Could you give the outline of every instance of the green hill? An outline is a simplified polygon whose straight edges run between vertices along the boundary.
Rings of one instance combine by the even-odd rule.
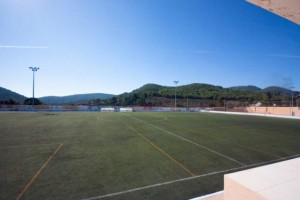
[[[224,102],[235,101],[251,103],[264,102],[264,105],[273,105],[274,102],[278,105],[288,105],[292,98],[292,91],[287,89],[275,86],[268,87],[264,89],[261,89],[255,86],[241,86],[226,88],[219,86],[201,83],[194,83],[186,85],[176,86],[164,86],[151,83],[152,84],[147,84],[130,92],[128,92],[118,95],[100,93],[80,94],[59,97],[57,96],[49,96],[38,98],[45,104],[53,104],[57,105],[70,104],[108,105],[119,106],[170,106],[174,103],[175,91],[179,107],[185,104],[200,106],[204,101],[205,105],[218,106],[222,106]],[[23,104],[26,97],[4,88],[0,88],[0,104]],[[294,100],[299,98],[300,92],[295,91],[293,92]]]
[[[241,86],[226,88],[209,84],[197,83],[185,85],[176,87],[164,86],[153,84],[147,84],[128,93],[124,93],[106,101],[106,104],[121,106],[135,105],[140,106],[170,106],[175,97],[175,91],[177,100],[181,105],[188,104],[188,102],[194,102],[195,105],[201,105],[201,102],[205,102],[206,105],[223,106],[224,102],[233,101],[245,102],[249,103],[264,102],[265,105],[272,105],[272,102],[275,102],[279,105],[284,105],[291,101],[291,91],[284,88],[276,87],[270,87],[263,89],[253,86]],[[295,97],[300,93],[294,92]],[[195,104],[197,100],[198,104]],[[286,102],[281,104],[280,102]]]
[[[137,89],[132,91],[132,92],[136,93],[141,92],[154,91],[158,91],[162,89],[163,88],[165,88],[165,86],[163,86],[155,84],[148,84],[144,85],[141,87]]]
[[[109,94],[99,93],[92,93],[88,94],[80,94],[65,96],[57,97],[59,96],[48,96],[39,98],[43,103],[44,104],[85,104],[94,99],[107,99],[111,98],[116,95]]]
[[[275,86],[272,86],[268,87],[262,90],[263,92],[270,93],[276,96],[290,96],[292,94],[292,90],[291,90],[284,88]]]
[[[262,90],[262,89],[258,87],[250,85],[246,86],[239,86],[231,87],[228,89],[243,91],[257,91],[255,92],[260,91]]]
[[[0,104],[23,104],[24,101],[27,97],[2,87],[0,87]]]

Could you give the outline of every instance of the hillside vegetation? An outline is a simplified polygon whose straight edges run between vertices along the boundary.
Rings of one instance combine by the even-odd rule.
[[[60,97],[54,96],[50,96],[38,98],[44,103],[42,104],[86,104],[90,101],[94,99],[109,99],[116,95],[100,93],[92,93],[90,94],[80,94],[65,96]]]
[[[26,97],[17,93],[2,87],[0,87],[0,104],[23,104],[24,100],[25,102]]]
[[[222,106],[226,103],[231,102],[244,102],[246,105],[261,102],[265,105],[275,105],[289,106],[292,98],[292,91],[281,87],[273,86],[262,89],[255,86],[241,86],[226,88],[209,84],[197,83],[190,84],[174,87],[165,86],[154,84],[147,84],[131,92],[118,95],[100,93],[84,94],[80,94],[60,97],[54,96],[50,96],[39,98],[43,104],[52,104],[57,105],[70,104],[75,105],[82,104],[107,106],[105,105],[118,106],[174,106],[175,92],[176,94],[176,105],[185,107],[190,106]],[[0,87],[0,104],[23,104],[26,97],[6,89]],[[294,91],[293,94],[295,105],[297,100],[300,100],[299,92]]]
[[[209,84],[194,83],[192,84],[175,87],[162,86],[155,84],[147,84],[129,93],[124,93],[106,101],[93,101],[99,104],[104,104],[124,106],[132,105],[149,106],[169,106],[174,105],[175,91],[178,106],[185,106],[188,104],[192,105],[193,103],[198,102],[197,105],[203,103],[212,106],[223,106],[225,101],[235,101],[252,103],[263,102],[266,104],[271,105],[276,102],[277,105],[287,104],[291,101],[292,91],[284,88],[276,87],[275,86],[262,89],[255,86],[241,86],[228,88],[224,88],[220,86],[209,85]],[[299,94],[299,92],[294,92],[294,101]]]

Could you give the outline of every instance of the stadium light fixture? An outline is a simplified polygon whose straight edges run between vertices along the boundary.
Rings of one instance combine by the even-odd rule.
[[[33,73],[33,93],[32,97],[33,95],[32,100],[32,107],[34,104],[34,96],[35,82],[35,71],[36,73],[38,69],[39,71],[39,67],[29,67],[29,69],[31,69]]]
[[[175,87],[175,111],[177,111],[176,97],[176,88],[179,81],[174,81]]]

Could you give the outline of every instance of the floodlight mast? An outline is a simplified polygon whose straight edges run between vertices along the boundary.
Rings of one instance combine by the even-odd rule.
[[[35,82],[35,71],[36,73],[38,69],[39,71],[39,67],[29,67],[29,69],[31,69],[33,73],[33,87],[32,102],[32,106],[34,106],[34,96]]]
[[[176,98],[176,88],[179,81],[174,81],[175,87],[175,111],[177,111],[177,107]]]
[[[293,91],[294,87],[291,87],[292,97],[291,107],[291,111],[292,113],[291,114],[293,115],[293,105],[294,107],[293,102],[293,98],[294,100],[293,95]]]

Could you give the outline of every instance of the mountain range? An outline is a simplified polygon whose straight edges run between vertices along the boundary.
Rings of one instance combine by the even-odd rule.
[[[174,87],[164,86],[156,84],[147,84],[128,93],[127,92],[119,95],[101,93],[79,94],[57,97],[59,96],[49,96],[38,98],[45,104],[88,104],[92,101],[98,100],[102,100],[102,104],[117,105],[148,105],[146,102],[150,100],[152,101],[158,98],[173,98],[176,89],[176,95],[178,99],[206,99],[221,100],[223,99],[245,101],[268,101],[272,100],[281,101],[285,100],[286,101],[291,97],[292,91],[281,87],[274,86],[268,87],[263,89],[252,85],[246,86],[238,86],[225,88],[208,84],[198,83],[191,84]],[[0,103],[5,104],[9,101],[22,104],[27,97],[2,87],[0,87]],[[300,93],[294,91],[295,97],[299,95]]]
[[[251,104],[259,102],[264,102],[264,105],[278,105],[287,106],[290,104],[293,93],[294,101],[298,98],[300,93],[280,87],[274,86],[268,87],[263,89],[252,85],[246,86],[240,86],[225,88],[224,87],[201,83],[195,83],[191,84],[174,87],[163,86],[155,84],[147,84],[131,92],[122,94],[112,98],[105,103],[109,105],[124,106],[170,106],[174,105],[175,93],[177,100],[177,105],[183,107],[192,105],[197,106],[222,106],[226,102],[244,102],[247,104]]]
[[[0,99],[1,103],[0,104],[10,104],[8,103],[4,103],[7,102],[11,101],[10,105],[11,104],[17,103],[22,104],[24,102],[27,97],[26,97],[22,95],[7,89],[2,87],[0,87]]]
[[[41,100],[43,104],[85,104],[89,101],[95,99],[109,99],[115,96],[116,95],[111,94],[99,93],[91,93],[89,94],[79,94],[64,96],[48,96],[39,98],[40,102]],[[26,99],[32,97],[26,97],[22,95],[2,87],[0,87],[0,104],[23,104]]]
[[[99,93],[91,93],[87,94],[78,94],[66,96],[58,97],[60,96],[48,96],[39,98],[43,103],[44,104],[85,104],[94,99],[109,99],[115,96],[116,95],[111,94]]]

